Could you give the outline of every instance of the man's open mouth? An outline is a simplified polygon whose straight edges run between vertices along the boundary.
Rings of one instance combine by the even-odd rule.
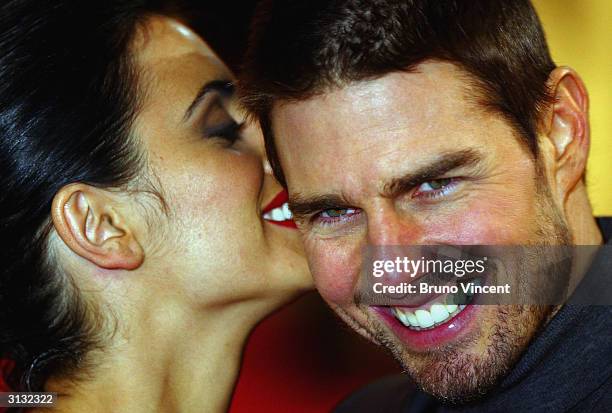
[[[430,329],[434,328],[450,320],[460,313],[467,306],[463,305],[459,306],[453,304],[449,305],[434,303],[429,308],[419,309],[415,311],[411,311],[407,308],[397,307],[392,307],[391,310],[394,316],[406,327],[412,330],[418,331]]]
[[[458,315],[469,305],[473,303],[475,295],[468,292],[464,293],[461,289],[456,293],[448,293],[437,296],[427,303],[417,307],[397,306],[390,306],[391,312],[395,317],[399,321],[406,327],[412,330],[417,331],[432,329],[446,323]],[[480,278],[474,278],[468,281],[479,286],[482,281]]]
[[[478,328],[477,318],[483,310],[483,306],[478,304],[480,294],[468,294],[460,287],[457,291],[442,293],[423,294],[415,301],[406,302],[395,305],[371,306],[372,309],[404,344],[413,351],[418,352],[428,351],[455,341],[474,331]],[[457,284],[466,283],[481,284],[484,278],[478,279],[477,278],[456,280]],[[443,287],[448,287],[449,283],[443,283]]]

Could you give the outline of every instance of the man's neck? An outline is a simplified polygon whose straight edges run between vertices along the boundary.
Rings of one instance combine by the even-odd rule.
[[[585,248],[579,253],[575,254],[575,258],[572,265],[572,275],[570,278],[570,283],[568,287],[568,291],[574,291],[589,269],[597,252],[596,248],[589,249],[588,246],[597,246],[603,244],[603,236],[594,217],[590,216],[584,220],[584,225],[581,225],[580,230],[574,233],[574,241],[576,248]],[[564,305],[555,305],[543,325],[547,325]]]

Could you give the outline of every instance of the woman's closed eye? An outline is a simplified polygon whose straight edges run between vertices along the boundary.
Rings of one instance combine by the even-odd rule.
[[[239,123],[232,120],[226,123],[210,126],[205,128],[203,134],[205,138],[220,138],[226,140],[230,145],[242,138],[241,132],[245,122]]]
[[[244,123],[238,123],[231,115],[227,109],[223,98],[219,96],[215,96],[208,106],[203,115],[201,121],[202,136],[206,139],[220,138],[230,144],[230,145],[241,139],[241,133]]]

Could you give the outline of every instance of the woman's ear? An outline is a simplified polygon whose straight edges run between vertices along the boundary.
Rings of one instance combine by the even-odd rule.
[[[553,170],[553,178],[556,184],[557,196],[563,204],[568,197],[583,177],[585,172],[590,143],[590,137],[588,117],[588,95],[584,83],[575,71],[566,67],[557,67],[550,75],[548,85],[554,96],[554,101],[546,119],[545,134],[554,149]]]
[[[144,251],[136,239],[125,217],[120,215],[116,197],[108,191],[83,184],[71,184],[62,188],[54,198],[52,206],[52,220],[58,234],[67,246],[79,256],[104,269],[117,269],[132,270],[138,268],[144,260]]]

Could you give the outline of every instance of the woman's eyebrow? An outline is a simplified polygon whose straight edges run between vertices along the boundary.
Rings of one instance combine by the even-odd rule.
[[[194,99],[186,111],[183,120],[185,121],[189,119],[192,115],[194,111],[197,107],[204,99],[210,92],[215,92],[220,94],[224,96],[232,96],[234,89],[234,84],[229,80],[215,80],[208,82],[201,87]]]

